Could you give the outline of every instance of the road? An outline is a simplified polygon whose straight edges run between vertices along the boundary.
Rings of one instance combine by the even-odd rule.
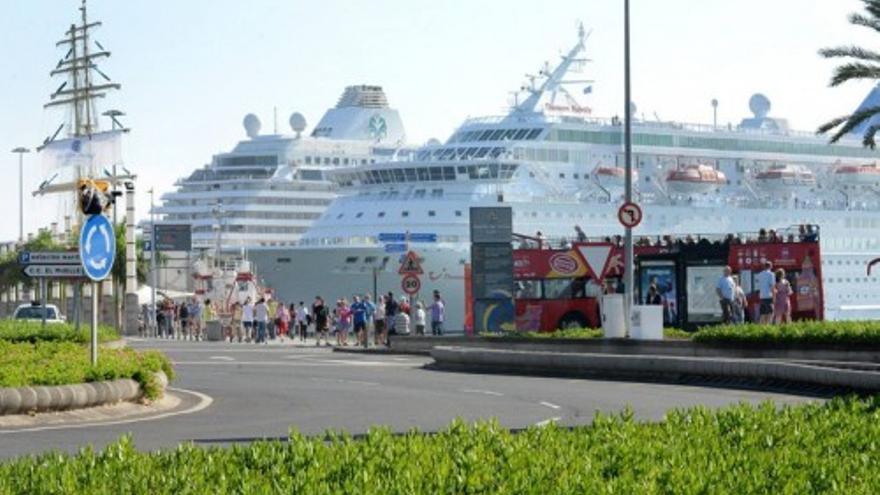
[[[291,426],[306,434],[316,434],[331,428],[357,434],[365,432],[373,425],[388,425],[398,432],[414,428],[430,431],[444,428],[452,419],[498,418],[502,425],[519,428],[554,420],[567,425],[588,423],[596,411],[617,412],[630,405],[638,418],[660,420],[666,410],[702,404],[711,407],[746,401],[754,403],[769,400],[792,405],[813,399],[776,393],[685,386],[558,378],[452,373],[422,368],[431,359],[411,356],[359,355],[331,352],[330,348],[155,341],[133,342],[133,347],[162,349],[173,359],[178,375],[173,387],[207,395],[214,400],[206,408],[194,394],[178,392],[183,399],[180,410],[204,409],[187,414],[171,413],[159,419],[136,418],[123,423],[47,429],[32,428],[27,431],[0,430],[0,458],[52,450],[72,451],[89,444],[101,446],[130,431],[138,447],[147,450],[172,447],[187,440],[206,446],[264,438],[285,438]]]

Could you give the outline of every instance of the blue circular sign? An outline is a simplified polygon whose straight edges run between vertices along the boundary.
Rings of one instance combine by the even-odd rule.
[[[101,281],[109,275],[113,266],[116,250],[116,244],[113,226],[107,218],[99,214],[90,216],[81,229],[79,241],[79,249],[83,268],[87,276],[94,281]]]

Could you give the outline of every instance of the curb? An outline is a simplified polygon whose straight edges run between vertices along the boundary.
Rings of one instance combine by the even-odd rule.
[[[139,399],[144,395],[139,383],[131,379],[119,379],[117,380],[55,386],[35,386],[11,388],[0,388],[0,415],[25,414],[35,412],[61,411],[99,406],[124,401],[131,401]],[[158,371],[155,376],[163,393],[168,383],[168,379],[164,372]]]
[[[431,352],[436,368],[463,371],[475,371],[529,375],[583,376],[661,381],[686,377],[714,377],[731,378],[758,383],[771,381],[864,391],[880,391],[880,372],[841,368],[784,361],[714,358],[696,358],[655,355],[575,354],[569,353],[517,351],[437,346]]]

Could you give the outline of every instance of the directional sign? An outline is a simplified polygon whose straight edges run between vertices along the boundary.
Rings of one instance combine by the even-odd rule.
[[[404,243],[396,243],[392,244],[386,244],[384,248],[386,253],[402,253],[407,251],[407,245]]]
[[[436,243],[438,238],[437,233],[380,233],[378,236],[378,241],[385,243],[400,243],[404,242],[425,243]]]
[[[437,243],[437,233],[411,233],[409,236],[409,241],[417,243]]]
[[[42,278],[77,278],[85,276],[82,266],[78,265],[65,265],[28,265],[23,270],[24,274],[29,277]]]
[[[403,233],[379,233],[378,238],[379,242],[387,243],[388,242],[405,242],[407,236]]]
[[[413,251],[409,251],[404,258],[399,269],[399,274],[404,275],[410,274],[415,275],[420,275],[424,273],[421,267],[417,254]]]
[[[18,262],[23,265],[44,264],[55,264],[53,265],[68,264],[79,265],[81,262],[80,257],[78,252],[44,251],[37,252],[23,251],[18,254]]]
[[[618,219],[623,226],[629,228],[634,228],[642,221],[642,210],[636,203],[630,202],[626,202],[618,209]]]
[[[412,295],[418,293],[421,287],[421,283],[419,277],[413,274],[407,274],[402,278],[401,283],[401,287],[403,291],[407,294]]]
[[[99,214],[90,217],[84,224],[80,232],[79,247],[83,268],[87,276],[94,281],[100,281],[107,277],[112,269],[116,249],[115,236],[112,225],[107,218]]]

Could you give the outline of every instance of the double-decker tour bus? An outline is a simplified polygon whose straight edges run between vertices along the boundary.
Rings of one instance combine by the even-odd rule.
[[[762,231],[758,233],[721,236],[689,235],[682,238],[637,236],[634,242],[636,297],[640,304],[646,304],[650,289],[653,303],[664,305],[664,325],[688,329],[721,322],[722,312],[715,289],[725,267],[729,265],[747,297],[746,321],[758,321],[759,297],[755,278],[767,260],[773,263],[773,271],[782,267],[792,288],[791,304],[793,320],[824,319],[823,296],[818,226],[803,225],[779,231]],[[562,328],[601,326],[600,300],[603,294],[623,293],[624,257],[623,243],[620,237],[556,243],[521,235],[515,235],[514,263],[516,324],[519,331],[552,331]]]

